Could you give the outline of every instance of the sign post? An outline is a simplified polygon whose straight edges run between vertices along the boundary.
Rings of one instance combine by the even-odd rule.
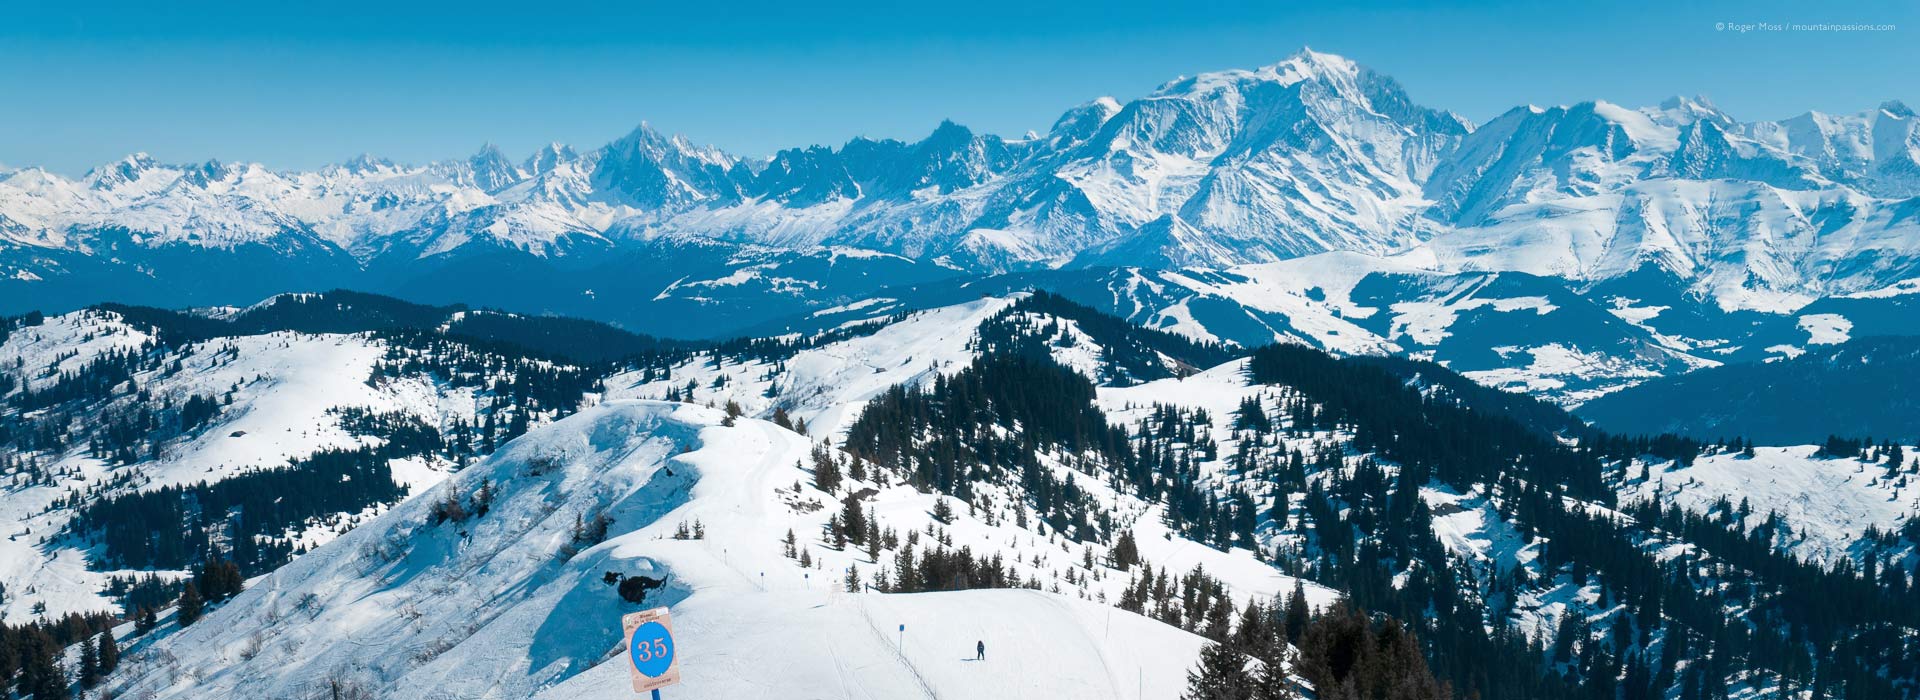
[[[661,698],[660,688],[676,684],[681,680],[677,662],[677,649],[672,636],[669,609],[662,607],[633,613],[623,616],[622,625],[628,644],[628,657],[633,688],[636,693],[651,692],[653,700]]]

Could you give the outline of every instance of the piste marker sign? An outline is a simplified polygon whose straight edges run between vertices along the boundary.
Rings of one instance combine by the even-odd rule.
[[[622,617],[623,630],[628,643],[627,655],[634,692],[639,693],[654,691],[678,683],[680,679],[677,652],[671,630],[670,616],[667,608],[662,607],[628,614]]]

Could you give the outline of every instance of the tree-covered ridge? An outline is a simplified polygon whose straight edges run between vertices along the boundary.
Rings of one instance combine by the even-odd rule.
[[[1724,697],[1734,684],[1767,682],[1857,698],[1899,697],[1915,680],[1915,650],[1904,644],[1866,647],[1920,626],[1909,611],[1916,598],[1906,568],[1863,575],[1846,565],[1802,562],[1773,543],[1775,534],[1644,503],[1619,504],[1616,488],[1639,460],[1690,461],[1704,452],[1739,451],[1742,443],[1705,444],[1675,436],[1617,436],[1571,425],[1549,409],[1480,394],[1439,366],[1419,365],[1415,374],[1372,359],[1340,359],[1294,345],[1258,349],[1245,366],[1249,381],[1266,386],[1226,416],[1174,405],[1150,407],[1115,440],[1089,440],[1099,412],[1093,383],[1016,341],[998,344],[962,372],[919,390],[897,387],[870,405],[849,435],[848,450],[887,469],[906,470],[918,485],[968,500],[976,478],[1008,484],[982,461],[1036,464],[1028,455],[1045,450],[1074,455],[1073,470],[1160,505],[1169,525],[1200,542],[1259,551],[1281,567],[1348,592],[1354,604],[1400,621],[1421,644],[1433,673],[1469,697],[1649,698],[1680,691],[1686,699]],[[1537,554],[1532,564],[1472,561],[1448,549],[1435,532],[1434,488],[1466,495]],[[1164,620],[1204,632],[1217,616],[1203,586],[1181,606],[1155,594],[1149,572],[1131,604]],[[1522,606],[1554,599],[1565,591],[1581,592],[1549,630],[1522,628]],[[1124,559],[1125,532],[1103,539],[1116,561]],[[1042,320],[1006,326],[1045,337],[1050,327]]]
[[[56,475],[43,470],[42,458],[56,456],[75,446],[83,446],[87,454],[117,465],[152,458],[161,445],[195,430],[216,412],[223,399],[216,395],[150,396],[141,391],[142,382],[172,376],[184,371],[178,355],[149,339],[137,346],[104,350],[73,369],[18,367],[0,369],[12,390],[0,402],[0,463],[8,472],[26,476],[29,483],[51,483]],[[37,386],[28,382],[39,378]]]
[[[1099,349],[1100,383],[1104,385],[1128,385],[1187,374],[1231,360],[1239,355],[1234,349],[1169,332],[1141,327],[1043,290],[1034,291],[980,325],[976,341],[982,353],[1008,353],[1047,356],[1055,346],[1070,346],[1084,339]],[[1069,334],[1066,325],[1078,332]]]
[[[544,357],[563,362],[594,364],[666,354],[674,355],[695,345],[635,334],[603,323],[563,317],[525,316],[489,311],[472,311],[455,315],[445,324],[443,333],[450,338],[470,342],[503,344],[521,349],[525,354]]]
[[[1615,513],[1611,487],[1635,459],[1690,460],[1703,449],[1726,449],[1672,436],[1622,438],[1590,430],[1577,437],[1550,438],[1504,412],[1475,410],[1469,403],[1421,392],[1365,361],[1338,360],[1296,347],[1259,349],[1249,364],[1250,379],[1296,388],[1316,405],[1316,420],[1330,421],[1352,436],[1345,446],[1358,463],[1310,469],[1299,549],[1278,555],[1322,582],[1347,590],[1359,605],[1417,622],[1435,670],[1461,689],[1501,697],[1529,697],[1520,688],[1541,688],[1505,667],[1477,662],[1476,657],[1542,657],[1549,672],[1573,682],[1586,697],[1657,697],[1678,686],[1690,698],[1723,696],[1732,672],[1771,673],[1780,683],[1861,698],[1897,697],[1915,685],[1920,651],[1901,644],[1838,656],[1833,652],[1919,628],[1909,570],[1860,576],[1848,561],[1826,566],[1803,562],[1774,545],[1773,532],[1639,502]],[[1434,536],[1434,510],[1420,494],[1432,484],[1478,495],[1527,542],[1539,545],[1537,565],[1504,570],[1452,556]],[[1511,628],[1516,602],[1565,586],[1596,593],[1595,617],[1563,616],[1550,648],[1529,650],[1543,641]]]
[[[1181,700],[1294,700],[1308,696],[1328,700],[1449,700],[1455,696],[1452,687],[1434,676],[1422,656],[1422,645],[1416,634],[1395,618],[1370,614],[1342,602],[1321,610],[1310,610],[1298,592],[1293,597],[1264,606],[1256,601],[1239,616],[1231,634],[1214,635],[1215,642],[1204,650],[1197,666],[1189,672],[1187,688]],[[1249,670],[1252,661],[1258,661],[1258,670]]]
[[[430,328],[442,323],[452,314],[466,310],[464,306],[439,307],[417,304],[390,297],[344,290],[333,290],[325,293],[284,294],[273,297],[253,306],[235,310],[175,310],[112,302],[99,304],[91,309],[113,313],[130,325],[152,335],[166,345],[180,345],[219,338],[287,331],[310,333],[351,333],[398,328]]]
[[[407,492],[393,480],[387,460],[412,454],[412,450],[391,442],[387,447],[356,450],[326,450],[280,468],[252,471],[218,481],[110,495],[82,506],[69,527],[83,542],[100,545],[98,564],[111,569],[178,570],[224,556],[249,576],[271,571],[291,559],[296,549],[289,537],[296,529],[326,515],[357,512],[369,506],[394,504]]]
[[[1506,391],[1485,386],[1435,363],[1401,356],[1356,356],[1349,359],[1357,363],[1377,366],[1424,393],[1437,394],[1453,399],[1457,404],[1480,411],[1498,413],[1547,435],[1575,435],[1585,433],[1589,428],[1584,422],[1559,405],[1526,394]]]
[[[728,361],[740,362],[756,360],[778,362],[789,359],[801,351],[855,338],[869,336],[882,330],[891,324],[904,320],[909,315],[903,312],[887,316],[856,321],[832,329],[810,334],[793,334],[769,337],[742,337],[711,342],[703,350],[716,364]]]
[[[429,306],[380,295],[339,289],[321,293],[280,295],[251,307],[232,312],[180,311],[114,303],[97,305],[94,309],[113,313],[130,325],[152,335],[164,345],[175,346],[221,338],[289,331],[313,334],[330,333],[403,332],[435,334],[454,340],[562,362],[593,364],[683,352],[708,345],[662,339],[634,333],[604,323],[564,317],[522,315],[468,307],[464,305]]]
[[[1061,502],[1048,495],[1073,490],[1073,477],[1054,484],[1030,477],[1047,469],[1036,454],[1076,455],[1075,470],[1162,505],[1169,523],[1198,541],[1271,553],[1285,566],[1344,584],[1374,583],[1391,590],[1393,553],[1374,542],[1374,534],[1405,523],[1405,530],[1387,536],[1429,561],[1445,561],[1446,552],[1411,512],[1427,506],[1404,492],[1376,499],[1366,490],[1389,491],[1386,470],[1365,460],[1351,478],[1342,478],[1346,446],[1324,445],[1312,458],[1320,479],[1304,497],[1329,508],[1306,508],[1296,526],[1312,545],[1280,552],[1261,542],[1255,529],[1275,526],[1274,513],[1260,508],[1246,490],[1217,491],[1200,477],[1199,463],[1221,458],[1208,437],[1212,423],[1207,413],[1160,406],[1130,429],[1090,430],[1109,423],[1096,404],[1092,381],[1045,358],[1022,354],[985,354],[964,370],[921,391],[898,386],[870,405],[847,435],[846,450],[856,459],[906,476],[908,482],[974,503],[974,481],[1022,486],[1032,506],[1057,530],[1107,545],[1108,559],[1123,571],[1135,563],[1130,533],[1080,529],[1072,512],[1106,513],[1084,496]],[[1243,616],[1264,616],[1279,608],[1238,609],[1217,581],[1197,570],[1175,578],[1143,566],[1117,604],[1221,641],[1229,640]],[[1465,684],[1492,697],[1539,697],[1565,687],[1544,665],[1489,661],[1531,653],[1518,634],[1501,643],[1480,632],[1474,645],[1445,657],[1444,678],[1478,678]],[[1277,419],[1264,408],[1249,407],[1237,421],[1327,438],[1335,433],[1333,414],[1311,407],[1296,392],[1285,392],[1292,414]],[[1249,459],[1248,468],[1288,490],[1305,487],[1309,461],[1296,450],[1271,472]],[[1343,495],[1365,502],[1360,508],[1338,508],[1323,484],[1330,477]],[[1414,582],[1417,591],[1458,590],[1452,578],[1432,581],[1423,573]],[[1482,617],[1466,614],[1463,601],[1453,601],[1454,624],[1479,628]],[[1393,614],[1412,621],[1420,610],[1397,605]],[[1349,512],[1367,525],[1362,528],[1328,513]],[[1301,559],[1306,551],[1332,553],[1321,563]],[[1008,460],[1022,469],[996,468],[991,460]],[[1343,536],[1345,544],[1315,540],[1316,527],[1320,538]],[[1075,505],[1075,511],[1061,512],[1055,505]],[[1439,629],[1416,624],[1421,634]],[[1471,642],[1454,633],[1447,641]],[[1364,544],[1370,556],[1354,552]]]
[[[21,328],[28,328],[40,325],[45,322],[45,315],[38,311],[34,311],[15,316],[0,316],[0,343],[4,343],[11,335],[15,331]]]
[[[436,306],[416,303],[392,297],[343,289],[335,289],[324,293],[304,294],[283,294],[242,310],[229,318],[233,327],[241,332],[252,334],[284,330],[312,333],[346,333],[399,328],[428,328],[443,322],[451,315],[468,310],[465,305]]]
[[[925,390],[896,386],[869,402],[849,429],[842,448],[856,457],[900,473],[913,485],[966,499],[972,497],[974,482],[1019,483],[1034,507],[1051,526],[1079,540],[1104,541],[1108,527],[1101,512],[1070,479],[1056,476],[1041,454],[1116,459],[1127,452],[1125,433],[1108,425],[1104,416],[1094,404],[1095,389],[1091,381],[1041,356],[996,353],[983,355],[953,376],[939,376]]]
[[[497,446],[524,433],[534,421],[558,419],[577,410],[587,394],[601,390],[601,377],[611,370],[605,365],[572,365],[550,361],[540,356],[513,352],[517,345],[478,344],[417,330],[394,330],[375,335],[384,342],[385,356],[374,368],[369,383],[425,376],[448,387],[474,389],[479,406],[475,416],[478,425],[454,424],[447,439],[460,447],[465,457],[489,453]]]
[[[1414,484],[1435,480],[1462,489],[1512,476],[1536,483],[1556,485],[1574,497],[1608,503],[1615,497],[1603,482],[1601,464],[1595,455],[1566,450],[1552,437],[1496,411],[1477,410],[1458,398],[1421,392],[1398,376],[1369,362],[1342,360],[1304,346],[1278,345],[1257,349],[1248,366],[1249,379],[1254,383],[1284,385],[1300,391],[1318,407],[1318,420],[1351,429],[1353,451],[1378,454],[1410,470]]]
[[[20,625],[0,624],[0,692],[11,698],[16,691],[24,698],[62,700],[70,697],[71,686],[62,657],[68,647],[81,645],[78,679],[81,688],[90,689],[119,666],[121,648],[111,632],[116,620],[104,613],[85,615],[74,613],[54,619],[40,620]]]
[[[34,368],[0,369],[14,390],[0,398],[0,460],[40,482],[53,477],[38,470],[42,463],[81,445],[87,454],[119,466],[160,459],[163,448],[195,433],[225,410],[242,384],[203,388],[199,394],[155,393],[153,388],[182,381],[201,369],[240,362],[240,345],[222,337],[172,347],[156,339],[163,333],[138,345],[102,351],[77,368],[38,375],[44,380],[30,388],[22,375]],[[473,343],[432,332],[401,329],[375,334],[388,355],[364,381],[371,383],[409,377],[430,377],[449,386],[474,388],[484,402],[475,412],[475,425],[457,423],[446,426],[448,441],[471,451],[484,444],[487,449],[524,432],[532,420],[557,418],[577,410],[586,393],[598,390],[599,377],[611,370],[605,365],[583,366],[554,362],[509,343]],[[245,384],[264,379],[255,375],[241,380]]]

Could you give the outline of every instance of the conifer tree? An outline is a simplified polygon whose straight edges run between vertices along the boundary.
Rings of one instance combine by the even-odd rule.
[[[1257,656],[1267,656],[1271,645],[1272,635],[1268,625],[1269,612],[1256,599],[1247,605],[1234,628],[1231,642],[1245,653]]]
[[[25,659],[20,672],[19,689],[35,700],[66,700],[70,697],[67,679],[58,659],[59,645],[50,635],[36,627],[27,633]]]
[[[197,586],[191,581],[187,581],[179,600],[177,616],[182,627],[190,626],[199,620],[204,610],[204,600]]]
[[[1284,630],[1287,642],[1298,645],[1308,623],[1310,616],[1309,604],[1305,596],[1303,579],[1296,578],[1294,589],[1287,600],[1285,613]]]
[[[857,544],[863,543],[868,533],[865,511],[861,506],[859,499],[853,496],[848,496],[843,502],[843,507],[840,518],[840,523],[846,535],[847,539]]]
[[[104,676],[112,673],[117,669],[119,661],[119,650],[110,625],[101,634],[98,646],[98,655],[100,674]]]
[[[840,467],[831,454],[821,449],[814,452],[813,478],[815,487],[830,494],[837,492],[842,482]]]
[[[81,687],[90,690],[98,684],[100,677],[100,668],[97,648],[91,636],[83,639],[80,646],[78,680]]]
[[[1189,671],[1187,688],[1181,700],[1251,700],[1253,696],[1253,683],[1246,671],[1248,657],[1229,644],[1215,643],[1203,649],[1197,667]]]
[[[1253,700],[1297,700],[1299,694],[1295,691],[1294,686],[1281,656],[1277,655],[1267,660],[1255,677],[1251,696]]]
[[[1141,560],[1137,543],[1130,530],[1121,533],[1120,537],[1111,552],[1114,567],[1121,571],[1127,571]]]
[[[474,506],[474,513],[477,517],[486,515],[490,509],[495,496],[495,491],[489,479],[483,478],[475,495]]]

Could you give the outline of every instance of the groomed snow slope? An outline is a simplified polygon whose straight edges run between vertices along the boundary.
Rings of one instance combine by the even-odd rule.
[[[686,661],[682,685],[665,691],[666,697],[717,700],[759,697],[894,699],[917,698],[1096,698],[1120,700],[1176,697],[1184,689],[1186,671],[1206,641],[1147,618],[1110,607],[1040,592],[1020,590],[979,590],[947,593],[839,596],[776,594],[728,597],[699,596],[675,607],[675,638]],[[536,696],[544,700],[632,697],[626,667],[617,657]],[[987,642],[987,660],[974,661],[974,642]],[[908,625],[901,636],[897,624]]]
[[[184,631],[164,622],[158,643],[135,642],[116,690],[127,697],[295,697],[335,680],[392,698],[628,697],[618,620],[626,612],[661,604],[672,606],[686,681],[671,692],[676,697],[1088,697],[1174,696],[1203,643],[1200,638],[1129,613],[1057,595],[1026,591],[982,591],[911,595],[841,594],[841,571],[863,555],[804,544],[819,562],[811,571],[783,555],[786,530],[812,535],[832,512],[812,489],[793,490],[809,446],[806,438],[764,422],[743,419],[729,428],[718,410],[652,401],[616,401],[527,433],[487,460],[253,584],[247,592]],[[451,494],[472,495],[484,480],[499,494],[486,515],[435,525],[428,520],[432,504]],[[602,577],[608,572],[669,578],[643,605],[627,604]],[[613,538],[569,556],[575,523],[600,513],[612,519]],[[671,539],[681,523],[704,525],[704,540]],[[992,658],[986,663],[962,660],[983,637]],[[892,635],[900,623],[908,626],[904,656],[894,653]]]

